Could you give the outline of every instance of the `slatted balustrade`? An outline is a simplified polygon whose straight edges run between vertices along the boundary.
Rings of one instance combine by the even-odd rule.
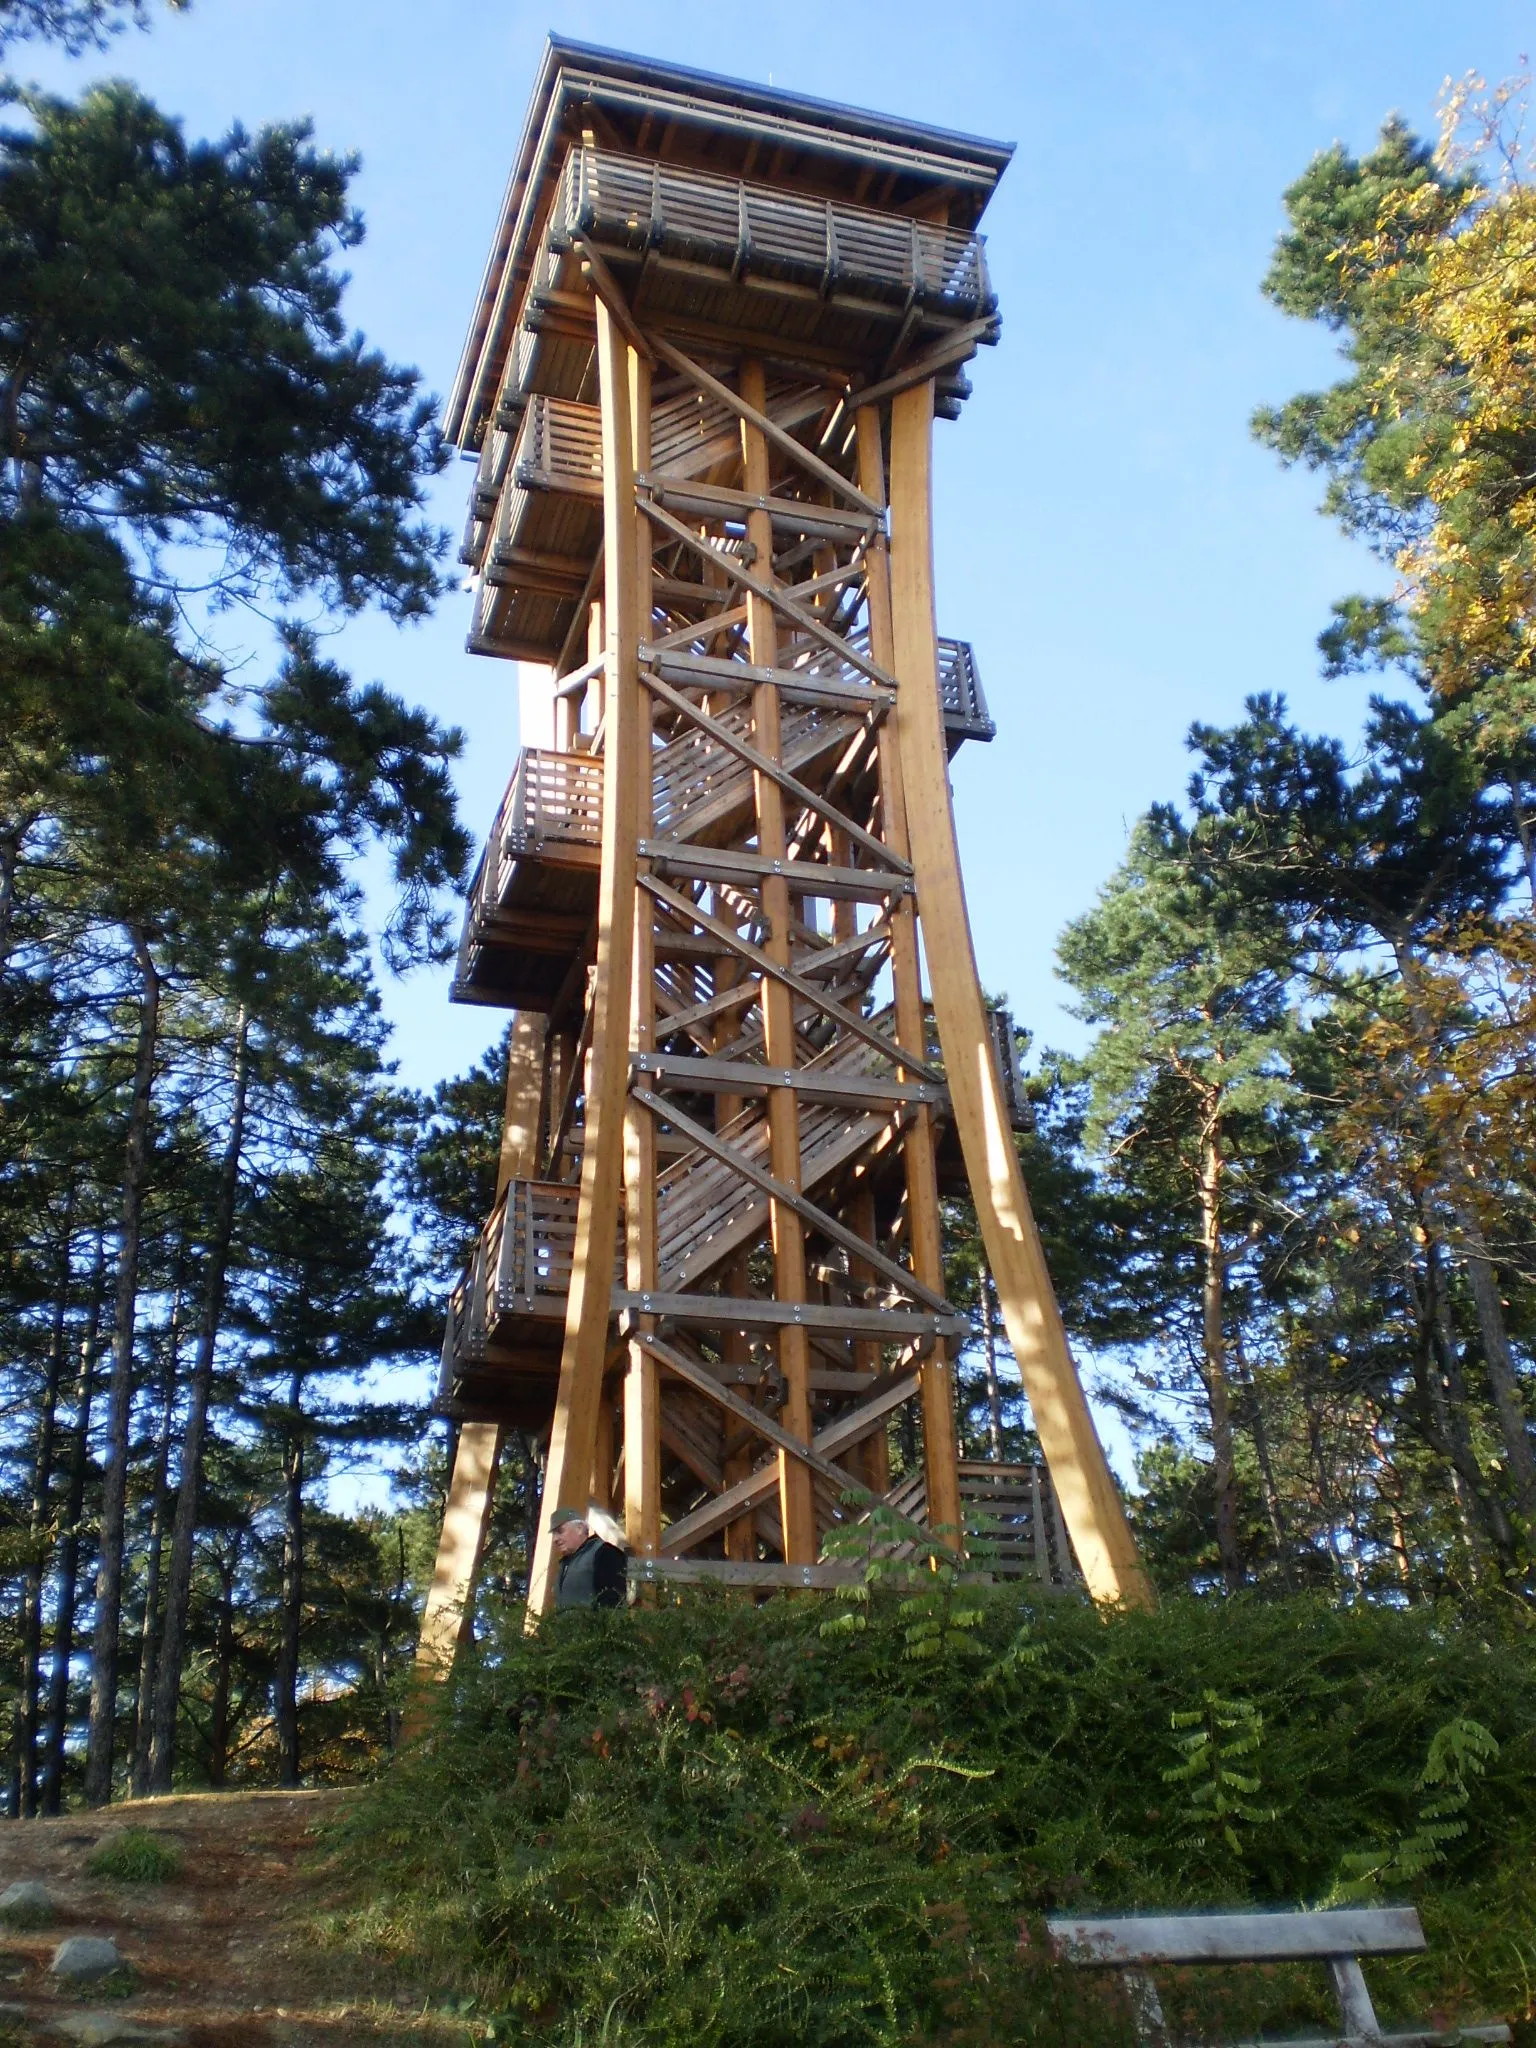
[[[570,491],[597,498],[602,496],[600,409],[565,400],[539,396],[529,402],[520,425],[512,466],[513,479],[522,489]]]
[[[903,305],[913,304],[972,319],[996,311],[980,237],[969,232],[700,171],[590,148],[577,148],[567,158],[551,228],[551,240],[581,236],[639,251],[649,248],[725,271],[733,279],[762,275]]]
[[[486,1222],[471,1258],[449,1298],[437,1401],[442,1411],[465,1416],[489,1409],[506,1418],[542,1427],[553,1400],[576,1231],[578,1188],[572,1183],[512,1180]],[[621,1278],[616,1248],[615,1278]]]
[[[989,743],[996,735],[996,727],[989,714],[973,647],[963,640],[942,636],[937,639],[940,702],[950,756],[966,738]],[[788,667],[804,651],[807,674],[827,675],[838,681],[857,684],[868,681],[863,672],[852,661],[838,661],[826,647],[791,640],[781,658]],[[846,635],[849,645],[861,653],[868,654],[868,630],[862,626]]]
[[[461,1366],[482,1362],[497,1345],[506,1346],[518,1333],[508,1325],[530,1318],[563,1325],[569,1285],[579,1192],[575,1183],[511,1180],[483,1227],[476,1248],[450,1296],[445,1356]]]
[[[996,728],[988,712],[972,647],[965,641],[941,637],[938,641],[940,697],[946,734],[951,754],[962,739],[990,742],[996,735]]]
[[[981,1529],[983,1543],[996,1552],[986,1559],[986,1568],[998,1577],[1032,1578],[1051,1590],[1078,1590],[1083,1585],[1046,1467],[1040,1462],[1009,1463],[963,1459],[958,1466],[961,1498],[967,1522]],[[926,1480],[920,1468],[895,1485],[888,1499],[897,1512],[918,1523],[927,1522]]]
[[[600,757],[525,748],[501,805],[469,892],[452,995],[454,1000],[545,1008],[564,980],[570,960],[583,944],[595,903],[601,857],[602,765]]]

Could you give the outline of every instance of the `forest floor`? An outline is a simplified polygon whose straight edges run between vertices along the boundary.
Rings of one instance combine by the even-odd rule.
[[[80,2034],[79,2015],[119,2021],[118,2038],[194,2048],[358,2048],[465,2038],[417,2000],[379,1996],[377,1971],[358,1959],[327,1952],[308,1933],[333,1902],[337,1876],[313,1844],[314,1829],[349,1796],[345,1791],[215,1793],[123,1803],[106,1812],[9,1823],[0,1830],[0,1889],[22,1878],[43,1882],[57,1910],[47,1924],[28,1929],[0,1928],[0,2043],[44,2037],[110,2044],[105,2025]],[[178,1849],[184,1860],[179,1876],[160,1883],[111,1882],[87,1871],[92,1852],[128,1826],[146,1830]],[[132,1974],[122,1985],[62,1985],[48,1973],[56,1945],[71,1935],[106,1936],[115,1942]]]

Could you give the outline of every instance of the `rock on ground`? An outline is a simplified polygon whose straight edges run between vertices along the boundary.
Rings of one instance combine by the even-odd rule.
[[[112,1940],[94,1936],[73,1936],[60,1943],[54,1953],[50,1966],[51,1974],[58,1978],[74,1981],[93,1981],[125,1968],[125,1961]]]
[[[20,1880],[9,1885],[0,1895],[0,1919],[41,1921],[53,1917],[55,1910],[52,1896],[45,1885],[35,1880]]]

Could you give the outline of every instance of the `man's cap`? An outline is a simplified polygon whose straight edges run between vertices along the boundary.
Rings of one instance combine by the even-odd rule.
[[[569,1507],[555,1510],[551,1517],[550,1526],[554,1529],[572,1523],[585,1523],[587,1518],[583,1512]]]

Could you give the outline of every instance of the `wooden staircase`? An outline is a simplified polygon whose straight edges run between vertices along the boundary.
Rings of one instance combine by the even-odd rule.
[[[481,1231],[474,1250],[450,1296],[438,1393],[439,1411],[461,1419],[514,1404],[527,1427],[549,1419],[567,1303],[579,1191],[575,1180],[511,1180]],[[706,1329],[730,1326],[733,1296],[706,1291],[725,1265],[763,1233],[768,1221],[768,1196],[718,1157],[695,1145],[664,1170],[658,1180],[659,1287],[666,1295],[691,1297],[673,1318]],[[877,1160],[895,1141],[912,1110],[900,1102],[852,1115],[841,1097],[827,1102],[806,1102],[801,1115],[801,1185],[810,1195],[842,1173]],[[890,1065],[869,1047],[841,1045],[804,1071],[832,1082],[874,1081]],[[752,1103],[724,1126],[718,1136],[749,1161],[765,1167],[769,1153],[768,1123],[762,1103]],[[568,1133],[563,1159],[574,1170],[579,1164],[580,1126]],[[615,1294],[623,1305],[622,1246],[615,1246]],[[874,1294],[853,1304],[861,1314],[876,1307]],[[835,1345],[836,1332],[822,1333],[825,1348]]]

